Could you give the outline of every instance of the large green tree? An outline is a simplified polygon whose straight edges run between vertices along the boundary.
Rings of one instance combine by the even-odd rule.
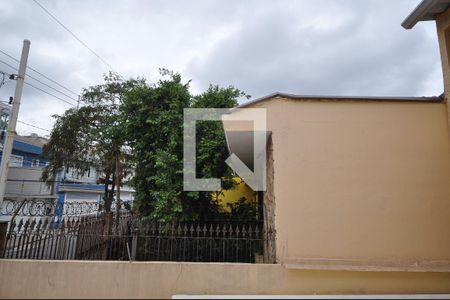
[[[165,71],[166,78],[151,86],[143,86],[129,94],[123,104],[123,115],[128,116],[126,124],[126,134],[129,139],[134,163],[136,167],[133,181],[136,192],[135,204],[140,213],[149,219],[159,221],[188,220],[215,218],[220,215],[220,207],[213,199],[210,192],[183,192],[183,108],[229,108],[237,105],[237,99],[245,94],[233,87],[223,88],[216,86],[210,86],[208,90],[200,95],[192,96],[189,91],[189,83],[183,83],[180,75]],[[223,178],[227,188],[232,188],[231,174],[224,161],[228,154],[222,125],[218,122],[201,122],[197,129],[197,161],[198,177],[213,178]]]
[[[130,80],[124,81],[118,74],[110,73],[105,75],[103,84],[90,87],[84,90],[82,97],[81,107],[69,109],[62,116],[55,116],[56,120],[49,141],[44,147],[43,153],[49,160],[49,165],[44,169],[42,177],[45,181],[50,182],[54,180],[57,173],[65,168],[71,168],[81,175],[94,166],[101,174],[105,184],[104,201],[106,211],[110,211],[114,193],[116,188],[117,209],[120,207],[120,186],[128,168],[127,159],[129,152],[127,145],[127,140],[124,134],[123,118],[120,114],[120,107],[127,92],[145,83],[141,80]]]
[[[131,183],[135,190],[135,210],[147,219],[161,221],[209,219],[223,217],[223,211],[210,192],[183,192],[183,109],[188,108],[230,108],[237,105],[237,99],[246,95],[234,87],[221,88],[212,85],[202,94],[193,96],[189,89],[189,82],[183,83],[180,75],[162,69],[163,78],[154,84],[149,84],[143,79],[124,80],[115,73],[106,74],[104,84],[90,87],[84,90],[82,107],[69,110],[57,117],[49,142],[44,149],[44,153],[50,161],[43,174],[43,180],[51,181],[57,172],[67,167],[77,170],[81,174],[94,164],[101,173],[105,184],[105,209],[109,212],[114,194],[120,201],[120,187],[127,170],[132,169],[132,179]],[[221,178],[224,188],[228,189],[234,186],[231,172],[224,162],[228,155],[224,131],[221,122],[205,121],[197,124],[197,178]]]

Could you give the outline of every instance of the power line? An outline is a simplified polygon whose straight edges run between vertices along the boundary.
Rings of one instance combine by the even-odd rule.
[[[75,107],[77,107],[78,106],[74,104],[53,94],[50,93],[26,81],[23,83],[25,84],[36,89],[53,97],[59,100],[71,105]],[[14,67],[8,64],[1,60],[0,61],[1,62],[14,69]],[[6,74],[11,75],[9,74],[5,72]]]
[[[53,97],[59,100],[71,105],[75,107],[77,107],[78,106],[74,104],[57,96],[46,91],[38,87],[37,87],[30,83],[25,81],[24,84],[25,84],[36,89]],[[1,101],[4,102],[8,102],[6,101]],[[9,100],[8,103],[9,105]]]
[[[76,102],[78,101],[65,93],[47,84],[36,78],[31,75],[27,74],[29,75],[26,76],[38,82],[59,93]],[[2,60],[0,60],[0,62],[1,62],[11,68],[17,71],[18,69],[15,67],[7,63]]]
[[[46,91],[40,88],[35,86],[28,82],[23,82],[29,86],[34,88],[55,98],[60,100],[61,101],[62,101],[74,107],[76,107],[78,106],[74,104],[57,96]]]
[[[79,94],[69,89],[62,85],[50,78],[38,71],[31,67],[28,68],[33,71],[42,76],[48,80],[56,84],[62,88],[68,91],[77,96],[79,96]]]
[[[27,64],[27,68],[42,76],[43,77],[59,86],[69,92],[70,92],[75,95],[78,96],[78,93],[75,92],[66,87],[54,80],[50,78],[44,74],[40,72],[28,65]],[[19,62],[19,60],[5,52],[1,50],[0,51],[1,53],[14,60],[17,62]],[[28,75],[28,76],[32,77],[29,75]]]
[[[52,131],[38,126],[34,125],[18,120],[17,122],[18,122],[25,125],[38,129],[49,132],[50,132]]]
[[[2,60],[0,60],[0,62],[13,69],[17,71],[18,69],[15,67],[9,64]],[[6,74],[11,75],[11,74],[6,73]]]
[[[68,32],[79,42],[93,54],[104,64],[111,70],[114,70],[111,65],[107,62],[98,54],[93,50],[84,42],[76,35],[69,29],[51,13],[41,4],[36,0],[32,0],[54,20]]]
[[[27,76],[38,82],[57,92],[59,92],[61,94],[74,101],[78,101],[76,99],[72,98],[68,95],[47,84],[35,78],[30,75]]]

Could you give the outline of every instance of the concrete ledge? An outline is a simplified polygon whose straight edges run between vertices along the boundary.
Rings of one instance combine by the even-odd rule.
[[[280,265],[201,263],[154,262],[134,262],[59,261],[12,260],[0,260],[0,298],[169,298],[175,295],[311,295],[316,294],[327,295],[402,294],[450,294],[450,273],[369,272],[330,271],[310,270],[290,270]]]
[[[450,273],[450,261],[428,261],[424,260],[420,261],[402,261],[398,260],[394,261],[380,260],[369,261],[365,260],[335,259],[329,259],[321,258],[317,259],[305,258],[286,258],[283,265],[288,269],[313,270],[324,270],[347,271],[357,271],[380,272],[437,272]]]
[[[421,294],[419,295],[206,295],[174,295],[171,299],[450,299],[450,294]]]

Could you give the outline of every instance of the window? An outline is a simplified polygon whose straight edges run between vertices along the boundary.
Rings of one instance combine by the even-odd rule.
[[[31,166],[34,167],[38,167],[39,165],[39,160],[37,159],[32,159]]]
[[[95,180],[96,176],[96,172],[95,168],[90,167],[86,173],[84,175],[85,178],[92,179],[94,178]]]
[[[23,166],[23,162],[24,158],[22,156],[16,155],[11,154],[10,159],[9,166],[12,167],[21,167]]]

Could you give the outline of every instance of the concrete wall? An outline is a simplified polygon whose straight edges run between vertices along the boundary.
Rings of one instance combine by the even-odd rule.
[[[0,262],[0,298],[169,298],[175,294],[342,294],[401,294],[424,293],[450,293],[450,273],[402,273],[315,271],[289,270],[279,265],[269,265],[194,263],[170,263],[158,262],[136,263],[121,262],[37,261],[4,260]]]
[[[6,194],[10,194],[13,195],[18,194],[22,196],[27,195],[50,195],[51,193],[50,187],[47,186],[46,183],[41,181],[42,168],[23,167],[10,167],[8,173],[8,180],[6,186]]]
[[[274,169],[275,219],[277,235],[277,260],[296,267],[343,269],[365,268],[369,270],[388,269],[429,270],[450,270],[450,164],[448,130],[445,103],[433,103],[394,101],[342,101],[293,100],[277,98],[257,103],[250,107],[267,107],[268,128],[272,133]]]

